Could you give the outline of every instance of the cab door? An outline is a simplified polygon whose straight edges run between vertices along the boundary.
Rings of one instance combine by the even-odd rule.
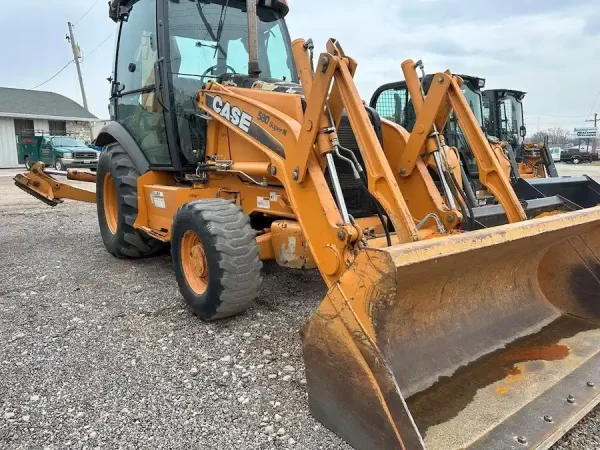
[[[53,165],[54,163],[53,151],[50,137],[43,137],[40,145],[39,158],[40,161],[47,165]]]
[[[172,166],[165,124],[165,113],[156,77],[158,61],[157,8],[162,8],[162,2],[154,0],[140,0],[134,3],[126,19],[120,22],[115,71],[112,90],[111,104],[114,114],[114,119],[124,126],[140,147],[153,168],[167,168]]]

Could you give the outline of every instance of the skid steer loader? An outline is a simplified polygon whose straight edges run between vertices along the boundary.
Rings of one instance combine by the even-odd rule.
[[[202,0],[112,0],[110,14],[120,25],[111,103],[114,117],[96,140],[104,149],[99,160],[95,194],[68,185],[41,164],[15,178],[16,185],[53,206],[68,198],[96,203],[102,239],[109,252],[120,258],[150,257],[170,242],[175,275],[183,297],[193,312],[207,321],[230,316],[247,309],[259,293],[261,260],[272,260],[292,268],[319,268],[329,292],[301,331],[311,414],[357,449],[472,449],[547,448],[600,401],[600,207],[529,219],[461,91],[461,80],[448,72],[436,74],[427,96],[422,95],[414,61],[401,65],[416,109],[416,123],[411,133],[364,107],[353,80],[358,65],[334,39],[327,43],[326,51],[313,59],[313,43],[302,40],[290,41],[284,19],[289,7],[282,0]],[[465,203],[456,157],[436,130],[442,130],[453,112],[477,160],[481,180],[493,193],[510,225],[466,232]],[[353,137],[352,149],[341,144],[339,130]],[[70,172],[67,178],[83,180],[93,175]]]
[[[492,148],[503,168],[510,177],[516,193],[520,200],[526,203],[526,208],[532,208],[534,215],[540,212],[535,205],[540,202],[550,208],[564,210],[594,207],[600,204],[600,184],[587,176],[571,177],[559,177],[546,143],[525,144],[521,135],[526,133],[523,120],[522,100],[524,93],[516,91],[482,90],[485,86],[485,79],[468,75],[459,75],[463,81],[462,90],[479,124],[487,134]],[[474,208],[477,215],[492,209],[477,210],[478,206],[496,202],[479,180],[479,171],[476,159],[455,117],[451,117],[443,131],[447,143],[458,150],[463,168],[463,186],[470,204]],[[381,115],[398,124],[411,131],[416,119],[414,107],[405,81],[384,84],[376,90],[369,104]],[[479,222],[488,226],[502,223],[502,215],[497,213],[494,220],[485,219]],[[433,75],[422,77],[423,89],[427,92],[433,80]]]

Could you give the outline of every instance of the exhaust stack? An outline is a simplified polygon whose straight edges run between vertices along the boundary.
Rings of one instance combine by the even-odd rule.
[[[257,37],[258,33],[257,18],[257,0],[247,0],[247,9],[248,31],[249,66],[248,64],[249,74],[252,77],[258,77],[261,73],[258,56],[258,48]]]

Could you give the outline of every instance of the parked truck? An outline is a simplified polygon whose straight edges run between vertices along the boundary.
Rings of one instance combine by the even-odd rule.
[[[561,162],[571,163],[574,164],[589,163],[594,162],[599,160],[599,155],[596,153],[590,152],[587,150],[576,146],[565,150],[561,154]]]
[[[20,164],[24,164],[29,170],[34,162],[42,162],[49,166],[53,166],[60,171],[64,171],[70,168],[87,169],[96,170],[98,162],[99,151],[97,149],[88,147],[83,141],[77,138],[69,136],[38,136],[22,135],[17,137],[18,145],[18,160]]]

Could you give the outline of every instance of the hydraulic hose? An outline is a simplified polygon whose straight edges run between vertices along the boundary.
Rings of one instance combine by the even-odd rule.
[[[346,162],[353,167],[354,177],[358,176],[359,183],[362,190],[371,200],[377,212],[377,215],[382,225],[386,238],[388,246],[392,246],[391,235],[389,231],[388,223],[385,219],[384,216],[389,220],[387,214],[382,206],[368,189],[368,182],[363,170],[356,157],[352,151],[338,144],[338,149],[348,154],[354,162],[354,164],[346,157],[339,155],[340,159]]]
[[[472,187],[471,182],[470,184],[469,178],[464,167],[461,162],[461,172],[463,180],[463,185],[464,191],[468,200],[468,203],[473,207],[477,207],[478,205],[477,199]]]

